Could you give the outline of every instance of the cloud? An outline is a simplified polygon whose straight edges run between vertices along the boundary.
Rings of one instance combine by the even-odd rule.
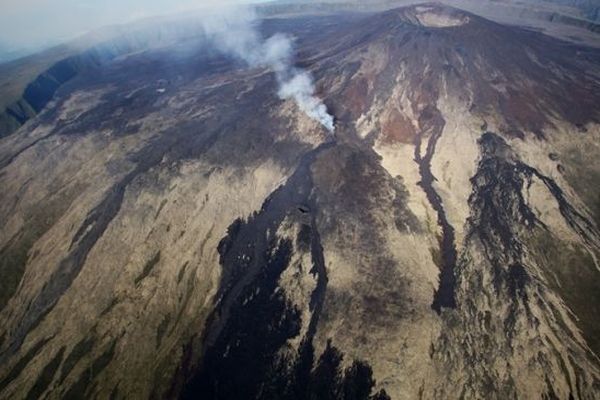
[[[13,47],[26,47],[57,43],[72,39],[82,34],[107,25],[126,23],[141,18],[179,13],[190,10],[216,6],[226,4],[243,4],[251,0],[235,0],[227,2],[220,2],[216,0],[106,0],[102,1],[80,0],[0,0],[0,42],[9,44]]]

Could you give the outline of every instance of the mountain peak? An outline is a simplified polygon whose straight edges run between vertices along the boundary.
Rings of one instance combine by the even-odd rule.
[[[470,17],[460,10],[437,3],[426,3],[406,8],[405,9],[406,14],[410,16],[416,24],[427,27],[436,28],[446,28],[464,25],[470,21]]]

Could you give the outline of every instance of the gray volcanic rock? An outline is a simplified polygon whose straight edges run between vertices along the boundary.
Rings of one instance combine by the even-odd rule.
[[[588,18],[593,21],[600,22],[600,5],[597,1],[593,0],[544,0],[546,1],[559,4],[573,7],[581,10],[582,13]]]
[[[216,52],[197,37],[121,57],[81,73],[58,88],[53,100],[14,134],[0,140],[0,398],[414,399],[599,398],[600,390],[600,52],[529,31],[501,25],[459,10],[431,3],[378,13],[265,19],[263,33],[285,32],[296,36],[297,64],[314,74],[318,93],[336,119],[335,136],[302,113],[292,101],[279,100],[272,71],[247,67]]]

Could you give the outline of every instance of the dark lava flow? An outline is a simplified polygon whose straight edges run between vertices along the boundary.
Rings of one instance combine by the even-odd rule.
[[[229,227],[227,236],[220,242],[219,251],[223,274],[214,313],[210,315],[200,354],[200,365],[188,373],[190,378],[183,389],[181,398],[239,399],[260,398],[295,399],[388,399],[384,391],[371,396],[371,391],[374,385],[371,368],[364,362],[356,361],[345,370],[341,369],[342,354],[330,344],[316,362],[313,341],[327,286],[327,276],[320,237],[317,228],[316,218],[317,202],[313,195],[313,185],[310,166],[320,152],[335,146],[335,142],[328,142],[305,155],[293,175],[266,199],[261,209],[246,221],[237,220]],[[309,301],[311,316],[306,334],[302,340],[297,356],[281,357],[279,352],[289,339],[299,335],[302,323],[300,310],[288,302],[278,284],[281,275],[289,265],[294,250],[292,240],[279,238],[274,234],[286,217],[302,227],[296,239],[298,251],[310,251],[312,264],[310,271],[317,281]]]
[[[442,230],[442,235],[440,242],[442,264],[440,268],[440,281],[438,289],[434,292],[434,297],[431,307],[439,314],[442,307],[455,308],[456,304],[454,291],[456,280],[454,273],[457,259],[457,254],[455,246],[455,234],[454,229],[447,219],[441,198],[432,185],[436,179],[431,171],[431,160],[434,154],[437,142],[442,133],[445,122],[441,114],[437,108],[429,106],[419,116],[419,125],[424,128],[415,138],[415,160],[418,164],[421,180],[418,184],[422,187],[426,194],[428,200],[437,214],[437,221]],[[426,133],[430,134],[424,156],[421,155],[422,140]]]

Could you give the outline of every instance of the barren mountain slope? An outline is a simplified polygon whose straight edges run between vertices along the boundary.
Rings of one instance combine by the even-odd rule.
[[[265,20],[263,33],[288,32],[297,36],[298,64],[315,74],[319,93],[336,119],[335,136],[304,115],[293,102],[278,99],[275,77],[266,69],[248,69],[194,41],[128,56],[75,78],[60,89],[51,104],[14,134],[0,140],[0,272],[3,276],[0,305],[0,398],[197,398],[352,399],[557,398],[592,399],[600,397],[600,107],[600,52],[513,27],[506,27],[455,9],[436,5],[422,5],[375,14]]]

